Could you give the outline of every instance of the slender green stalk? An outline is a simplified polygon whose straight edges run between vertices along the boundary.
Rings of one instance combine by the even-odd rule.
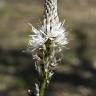
[[[40,94],[39,92],[40,96],[45,96],[45,94],[48,82],[46,81],[48,81],[48,77],[49,71],[48,66],[46,69],[45,67],[43,71],[45,71],[43,73],[41,85],[40,90]],[[45,44],[44,58],[45,63],[44,66],[44,67],[48,64],[50,55],[50,49],[51,41],[49,40],[47,40]]]
[[[43,78],[43,81],[41,85],[40,91],[39,95],[40,93],[40,96],[44,96],[45,94],[45,92],[47,87],[47,83],[48,75],[48,71],[46,74],[46,77]]]

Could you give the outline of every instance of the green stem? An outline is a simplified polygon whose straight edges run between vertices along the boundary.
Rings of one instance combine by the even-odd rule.
[[[39,92],[40,96],[45,96],[45,90],[46,92],[48,78],[49,71],[48,68],[46,72],[45,67],[43,71],[45,72],[43,72],[42,81],[40,85],[40,94]],[[49,60],[50,50],[50,45],[51,41],[50,40],[46,40],[48,41],[45,43],[46,50],[44,52],[44,61],[45,61],[44,68],[46,65],[45,64],[48,64]]]
[[[46,75],[47,77],[45,77],[41,85],[40,92],[40,96],[44,96],[45,94],[46,89],[47,85],[48,74],[47,72]]]

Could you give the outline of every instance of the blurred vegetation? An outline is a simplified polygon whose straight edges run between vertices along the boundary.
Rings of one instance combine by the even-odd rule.
[[[58,0],[58,8],[60,20],[63,22],[64,18],[66,20],[65,25],[68,35],[69,43],[66,50],[64,52],[64,58],[61,63],[56,70],[56,74],[53,78],[48,90],[48,94],[53,96],[96,96],[96,91],[95,93],[96,85],[96,33],[96,0]],[[27,96],[26,90],[29,88],[32,88],[33,82],[34,84],[34,79],[37,74],[35,70],[34,69],[33,62],[31,54],[23,52],[27,47],[28,39],[28,35],[31,34],[31,29],[27,24],[27,23],[31,23],[38,28],[42,24],[43,14],[43,0],[0,0],[0,96]]]

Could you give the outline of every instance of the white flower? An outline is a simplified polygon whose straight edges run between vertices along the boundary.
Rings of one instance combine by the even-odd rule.
[[[46,33],[45,32],[44,34],[45,30],[43,25],[42,28],[39,30],[38,30],[32,26],[32,30],[33,34],[31,36],[30,34],[29,47],[30,49],[31,47],[31,51],[35,51],[33,50],[40,48],[40,46],[42,46],[48,39],[52,40],[55,44],[55,45],[59,46],[63,46],[68,43],[65,35],[65,30],[62,25],[63,24],[60,23],[52,25],[52,30]]]
[[[45,40],[44,39],[42,36],[42,32],[41,34],[37,29],[32,26],[32,30],[33,34],[28,36],[30,36],[29,44],[27,45],[29,45],[29,49],[31,49],[31,51],[35,51],[34,50],[39,48],[42,44],[43,45]]]
[[[68,43],[65,35],[65,28],[64,30],[63,26],[61,22],[59,22],[59,19],[57,9],[57,0],[47,0],[47,1],[45,0],[45,4],[44,19],[44,23],[40,29],[38,29],[38,30],[31,25],[32,26],[32,30],[33,34],[29,36],[31,37],[29,41],[29,50],[30,48],[32,52],[33,51],[39,48],[48,40],[49,40],[49,39],[53,41],[55,46],[60,47],[66,45]]]
[[[48,38],[53,40],[55,44],[55,45],[62,46],[68,43],[67,40],[66,36],[65,35],[65,30],[62,25],[61,23],[56,23],[58,24],[54,23],[56,24],[52,25],[52,28],[50,32],[48,32],[46,37],[48,37]]]

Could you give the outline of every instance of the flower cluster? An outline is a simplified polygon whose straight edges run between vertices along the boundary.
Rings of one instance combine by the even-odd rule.
[[[55,45],[55,46],[59,47],[59,46],[63,47],[68,43],[67,40],[65,33],[65,29],[64,29],[62,24],[60,23],[56,24],[55,23],[52,27],[51,31],[46,34],[45,32],[46,28],[45,30],[43,25],[39,30],[38,30],[32,26],[32,32],[33,32],[31,36],[30,34],[29,47],[31,50],[32,51],[34,51],[44,45],[47,40],[49,39],[53,41]]]
[[[61,58],[57,59],[56,56],[56,54],[61,53],[59,52],[63,49],[61,48],[66,46],[65,45],[68,43],[65,33],[65,29],[63,28],[63,24],[60,22],[59,21],[57,10],[57,0],[43,0],[45,1],[44,6],[45,10],[44,11],[44,23],[41,28],[37,29],[30,24],[32,28],[32,34],[30,36],[29,45],[28,43],[28,48],[29,52],[31,52],[33,56],[33,57],[35,60],[35,67],[39,74],[41,78],[40,82],[35,84],[36,88],[35,87],[36,91],[36,96],[44,96],[45,90],[50,81],[51,78],[53,74],[54,67],[56,67],[57,63]]]

